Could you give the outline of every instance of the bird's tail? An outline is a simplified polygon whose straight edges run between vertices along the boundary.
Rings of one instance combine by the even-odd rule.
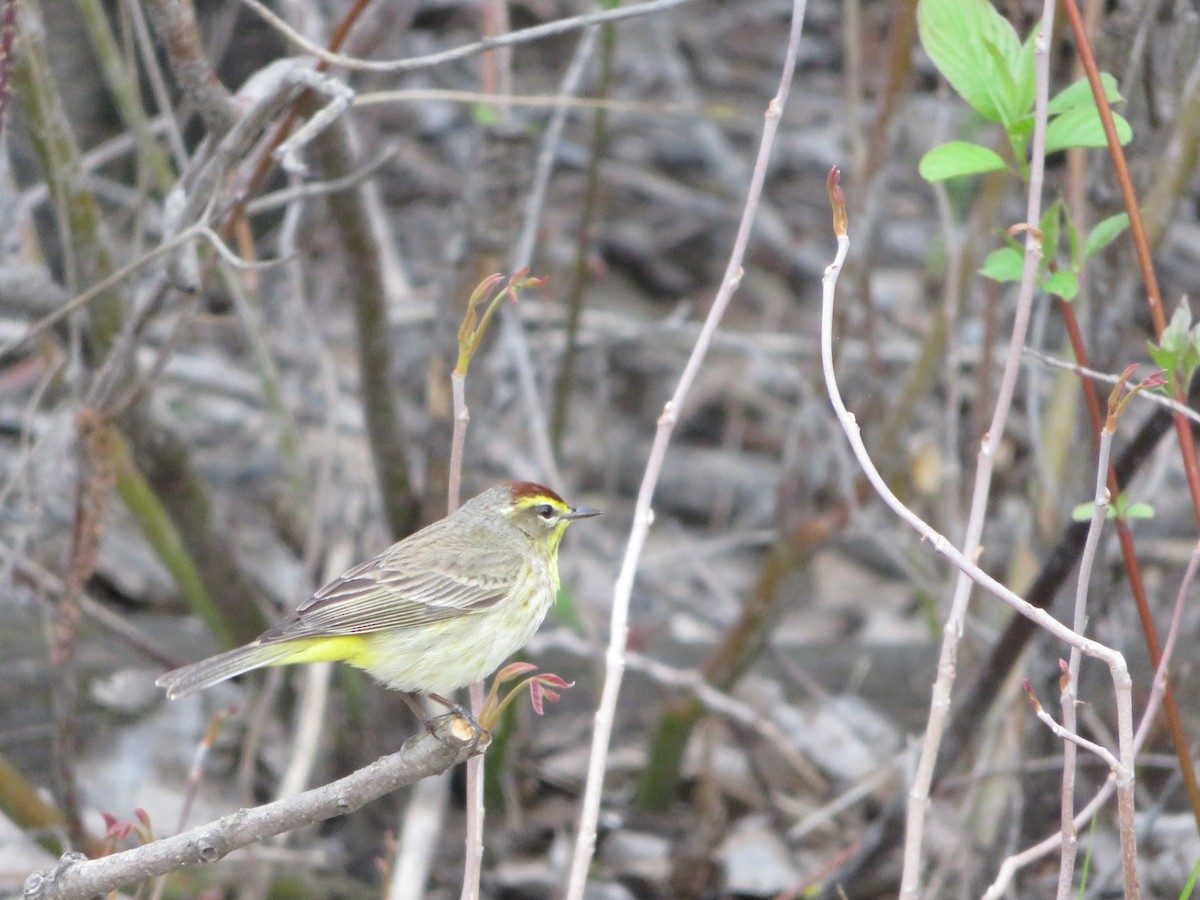
[[[166,689],[168,699],[174,699],[186,696],[243,673],[262,667],[282,663],[295,653],[295,647],[286,642],[263,644],[255,642],[174,670],[159,677],[155,685]]]

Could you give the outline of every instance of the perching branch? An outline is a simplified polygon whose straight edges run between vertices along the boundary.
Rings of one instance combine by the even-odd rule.
[[[237,849],[276,834],[353,812],[367,803],[399,788],[442,772],[484,749],[488,736],[454,713],[437,719],[434,733],[423,732],[407,742],[398,752],[382,758],[348,776],[301,794],[251,809],[241,809],[212,823],[127,851],[94,860],[83,859],[77,854],[66,854],[55,869],[29,876],[25,885],[24,900],[82,900],[188,866],[215,862]]]

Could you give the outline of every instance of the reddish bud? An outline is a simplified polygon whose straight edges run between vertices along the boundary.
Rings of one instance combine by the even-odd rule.
[[[497,672],[494,677],[494,683],[499,684],[505,683],[523,675],[529,674],[537,669],[536,665],[532,663],[524,661],[516,661],[504,667]]]
[[[827,178],[827,190],[833,213],[833,224],[835,235],[839,238],[846,237],[848,230],[848,220],[846,209],[844,192],[840,186],[840,170],[835,166],[830,169]]]
[[[1165,370],[1160,370],[1144,378],[1140,385],[1141,387],[1149,389],[1161,387],[1167,384],[1165,377]]]

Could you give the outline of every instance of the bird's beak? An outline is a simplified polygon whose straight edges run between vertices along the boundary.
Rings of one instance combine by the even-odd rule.
[[[571,512],[563,517],[566,520],[572,520],[585,518],[600,515],[602,511],[600,509],[588,507],[572,508]]]

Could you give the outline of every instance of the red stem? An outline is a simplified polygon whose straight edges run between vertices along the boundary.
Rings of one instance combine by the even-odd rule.
[[[1097,104],[1110,155],[1130,222],[1131,233],[1146,292],[1156,337],[1160,338],[1166,324],[1160,291],[1138,202],[1086,30],[1075,0],[1063,0],[1062,4],[1076,41],[1078,55]],[[1117,520],[1118,537],[1150,657],[1156,668],[1161,658],[1161,649],[1146,597],[1129,530],[1124,522]],[[1168,679],[1163,707],[1195,820],[1200,827],[1200,786],[1191,759],[1187,736],[1184,730],[1173,691]],[[1200,523],[1200,470],[1192,430],[1183,415],[1176,413],[1173,419],[1196,519]],[[1064,316],[1077,360],[1085,366],[1087,357],[1070,304],[1063,303]],[[1089,411],[1097,437],[1101,426],[1094,386],[1085,378],[1084,385]],[[1119,487],[1110,466],[1107,480],[1114,498],[1118,495]],[[1186,385],[1177,385],[1175,400],[1186,404]]]

